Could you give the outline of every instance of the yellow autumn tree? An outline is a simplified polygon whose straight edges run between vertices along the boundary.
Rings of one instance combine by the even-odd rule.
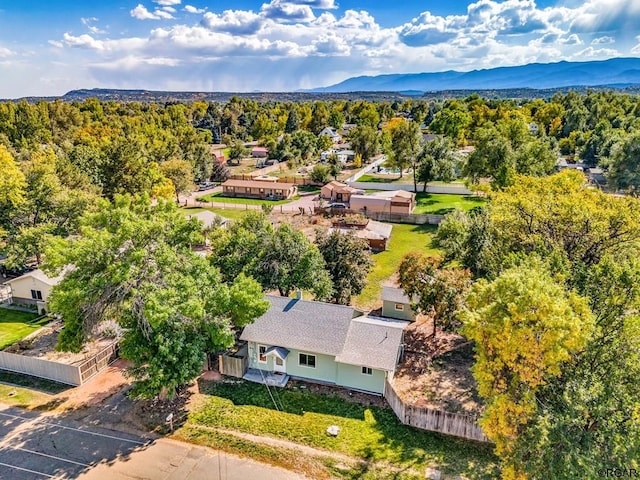
[[[594,321],[586,301],[575,293],[567,292],[563,286],[553,281],[547,269],[538,261],[534,260],[505,271],[493,281],[480,280],[473,287],[467,301],[467,308],[461,314],[463,325],[462,332],[476,343],[476,363],[472,371],[478,383],[479,394],[486,399],[486,408],[481,424],[486,434],[496,445],[496,452],[503,461],[503,478],[507,480],[526,479],[511,457],[514,441],[537,412],[536,391],[550,379],[560,374],[562,365],[571,360],[571,355],[584,349],[594,327]]]

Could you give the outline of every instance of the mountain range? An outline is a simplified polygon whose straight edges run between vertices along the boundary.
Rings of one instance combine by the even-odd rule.
[[[453,70],[441,72],[405,74],[393,74],[353,77],[337,84],[308,91],[319,93],[361,92],[375,91],[423,93],[447,90],[488,90],[529,88],[538,89],[547,89],[577,86],[591,86],[626,87],[640,84],[640,58],[614,58],[609,60],[581,62],[534,63],[520,66],[502,67],[462,72]]]

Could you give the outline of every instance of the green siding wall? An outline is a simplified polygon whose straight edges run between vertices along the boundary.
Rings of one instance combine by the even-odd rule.
[[[362,374],[362,368],[363,367],[340,363],[338,366],[338,371],[336,384],[342,386],[382,394],[384,393],[385,371],[372,369],[372,375],[366,375]]]
[[[287,374],[298,377],[313,379],[327,382],[336,383],[337,367],[334,356],[319,354],[312,352],[300,351],[291,349],[287,359],[286,368]],[[299,353],[304,353],[311,354],[316,356],[316,367],[312,368],[299,365]]]
[[[325,382],[336,383],[337,368],[334,356],[325,355],[312,352],[301,351],[291,349],[286,360],[286,373],[293,376],[318,380]],[[262,363],[257,361],[258,355],[258,344],[254,342],[249,342],[249,367],[260,369],[267,371],[273,371],[273,356],[267,356],[267,363]],[[299,353],[315,355],[316,359],[316,364],[315,368],[308,367],[299,365]]]
[[[249,368],[255,368],[267,371],[273,371],[273,366],[274,360],[272,355],[267,356],[267,363],[258,362],[258,344],[253,342],[249,342],[248,355],[249,353]],[[271,346],[265,344],[266,348],[267,347]]]
[[[416,317],[410,306],[405,304],[405,307],[403,311],[399,311],[395,309],[395,302],[387,301],[383,301],[382,314],[385,317],[411,321],[415,321]]]

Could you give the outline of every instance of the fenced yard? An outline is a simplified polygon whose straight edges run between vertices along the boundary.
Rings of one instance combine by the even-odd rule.
[[[30,334],[36,331],[44,325],[49,322],[49,318],[45,316],[40,316],[37,314],[9,308],[0,307],[0,350],[1,350],[24,338]]]
[[[424,430],[432,431],[476,441],[490,442],[478,424],[476,418],[467,415],[442,411],[413,405],[405,403],[396,393],[392,384],[387,381],[385,385],[385,391],[384,396],[398,418],[403,424]]]

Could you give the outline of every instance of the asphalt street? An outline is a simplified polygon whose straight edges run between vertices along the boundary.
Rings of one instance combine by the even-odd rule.
[[[301,480],[305,478],[292,472],[208,448],[167,439],[151,440],[138,436],[88,425],[66,418],[62,414],[55,416],[0,405],[0,480],[41,480],[45,479],[118,480],[248,480],[256,478],[263,480]]]
[[[149,441],[143,438],[99,428],[88,427],[73,421],[58,419],[35,412],[30,412],[14,408],[5,408],[0,410],[0,480],[40,480],[44,478],[75,478],[98,463],[103,461],[112,462],[120,457],[129,455],[138,449],[144,448],[149,445]]]

